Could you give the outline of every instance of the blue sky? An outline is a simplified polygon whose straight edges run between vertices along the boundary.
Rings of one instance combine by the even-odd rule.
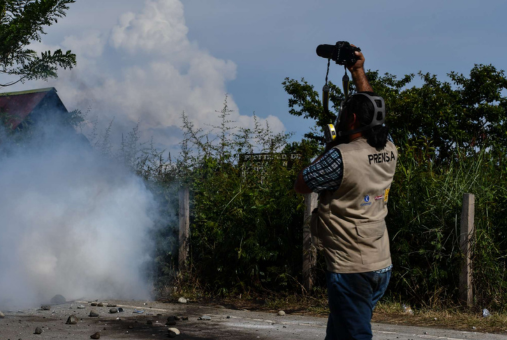
[[[507,11],[507,2],[497,1],[364,1],[360,2],[346,1],[237,1],[231,0],[213,1],[185,0],[187,23],[190,28],[189,37],[221,58],[230,58],[238,64],[238,76],[228,87],[242,110],[246,112],[256,111],[260,115],[272,113],[280,117],[286,128],[301,133],[310,123],[287,114],[287,98],[280,84],[285,77],[298,78],[303,77],[320,89],[323,84],[325,72],[325,61],[315,56],[315,47],[321,43],[331,44],[339,40],[347,40],[361,47],[367,59],[366,67],[400,76],[421,70],[444,77],[450,71],[466,73],[477,63],[492,64],[501,69],[507,69],[507,26],[504,15]],[[343,73],[341,67],[333,66],[330,78],[338,82]]]
[[[467,74],[475,63],[492,64],[499,69],[507,69],[506,23],[507,1],[395,1],[263,0],[250,1],[232,0],[77,0],[63,20],[48,29],[42,45],[36,45],[36,49],[70,48],[78,54],[78,67],[71,72],[62,72],[60,79],[45,84],[37,82],[20,85],[12,90],[55,85],[69,108],[87,109],[106,119],[114,118],[120,130],[140,121],[146,138],[152,134],[161,145],[171,148],[181,139],[178,120],[183,110],[200,126],[214,122],[214,110],[220,110],[225,93],[232,95],[230,102],[240,126],[249,126],[253,112],[270,122],[276,131],[293,131],[298,140],[314,123],[288,115],[287,98],[281,84],[285,77],[299,79],[303,77],[320,89],[324,81],[326,62],[315,54],[316,46],[323,43],[332,44],[339,40],[346,40],[361,47],[366,57],[366,68],[401,76],[408,73],[429,72],[443,79],[450,70]],[[331,80],[339,81],[344,71],[335,65],[331,70]]]

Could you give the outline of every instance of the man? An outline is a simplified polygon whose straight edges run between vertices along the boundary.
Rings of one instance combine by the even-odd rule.
[[[318,208],[312,213],[312,242],[324,252],[327,268],[326,274],[330,311],[327,328],[326,340],[372,340],[371,319],[374,307],[385,292],[389,282],[392,268],[388,235],[384,219],[387,214],[388,195],[395,171],[398,156],[396,148],[393,143],[387,140],[388,129],[384,124],[385,111],[383,99],[374,94],[364,72],[364,55],[357,51],[358,62],[348,68],[351,73],[358,92],[349,98],[344,105],[337,130],[345,136],[340,143],[332,143],[326,146],[326,152],[300,173],[295,184],[295,190],[299,193],[319,192]]]

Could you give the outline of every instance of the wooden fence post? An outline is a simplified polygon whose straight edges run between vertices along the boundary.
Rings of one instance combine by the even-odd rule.
[[[179,270],[182,271],[187,269],[187,264],[189,249],[189,187],[182,187],[179,191]]]
[[[312,278],[313,269],[316,264],[316,248],[312,245],[310,227],[311,214],[313,210],[317,207],[317,199],[318,195],[316,193],[304,194],[305,204],[304,222],[303,229],[303,271],[302,269],[303,277],[303,284],[306,290],[309,291],[312,289],[313,283],[313,276]]]
[[[474,225],[474,218],[475,198],[474,194],[466,193],[463,198],[463,202],[461,218],[460,244],[461,252],[465,255],[462,263],[459,283],[460,297],[463,303],[470,307],[473,305],[472,276],[471,242],[474,237],[475,232]]]

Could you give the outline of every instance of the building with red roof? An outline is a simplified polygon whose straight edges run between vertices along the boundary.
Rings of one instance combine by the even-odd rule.
[[[70,114],[59,97],[55,88],[50,88],[36,89],[32,90],[15,92],[0,93],[0,114],[7,115],[6,119],[7,125],[13,129],[20,127],[24,123],[35,122],[48,114]]]

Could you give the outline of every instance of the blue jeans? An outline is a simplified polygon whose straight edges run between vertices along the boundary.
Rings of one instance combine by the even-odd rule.
[[[372,340],[371,320],[374,308],[379,299],[383,296],[387,288],[391,274],[390,270],[384,273],[370,272],[362,273],[342,274],[327,272],[326,275],[329,301],[330,311],[327,327],[326,336],[326,340]]]

